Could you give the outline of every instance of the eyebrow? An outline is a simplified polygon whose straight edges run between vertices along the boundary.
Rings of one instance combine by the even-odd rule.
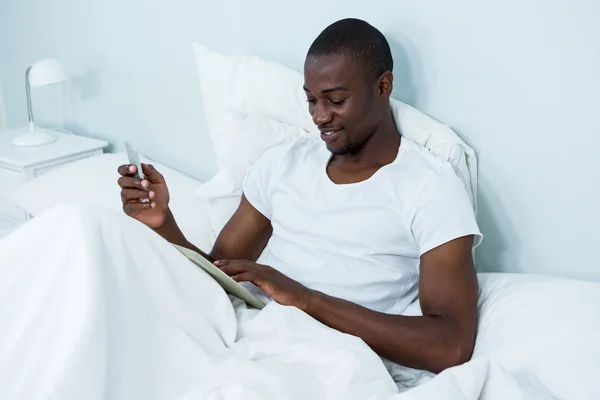
[[[335,87],[329,88],[322,91],[321,93],[326,94],[324,93],[329,93],[337,91],[345,91],[349,90],[345,87],[341,86],[337,86]],[[309,92],[310,92],[306,86],[303,86],[304,91]]]

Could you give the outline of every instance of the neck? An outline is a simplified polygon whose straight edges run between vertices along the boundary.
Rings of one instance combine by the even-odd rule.
[[[395,124],[390,110],[382,122],[373,132],[359,151],[355,153],[336,156],[336,161],[345,163],[376,165],[385,165],[394,161],[397,156],[401,140],[401,136]]]

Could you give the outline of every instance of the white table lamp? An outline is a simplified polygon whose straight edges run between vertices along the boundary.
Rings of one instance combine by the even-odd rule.
[[[35,126],[31,102],[31,87],[48,85],[63,82],[67,80],[67,76],[65,71],[61,64],[55,59],[44,59],[36,62],[26,70],[25,79],[27,102],[29,123],[26,129],[12,140],[13,145],[22,147],[39,146],[51,143],[56,140],[56,135],[46,129]]]

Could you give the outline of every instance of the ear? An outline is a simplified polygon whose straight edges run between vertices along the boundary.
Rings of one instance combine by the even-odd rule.
[[[379,77],[378,82],[378,90],[380,96],[390,97],[393,89],[393,75],[390,71],[386,71]]]

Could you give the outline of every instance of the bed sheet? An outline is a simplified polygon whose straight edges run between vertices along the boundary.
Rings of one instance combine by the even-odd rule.
[[[484,306],[481,329],[485,329],[472,361],[450,369],[414,388],[400,392],[381,359],[360,339],[334,330],[296,309],[271,302],[261,311],[246,308],[244,304],[226,295],[219,285],[162,238],[142,224],[116,211],[88,204],[63,204],[37,217],[0,241],[0,391],[5,398],[94,399],[291,399],[421,400],[435,398],[455,400],[558,399],[595,399],[599,393],[597,375],[596,316],[584,310],[585,318],[570,324],[581,330],[580,336],[562,339],[574,341],[590,356],[586,362],[581,351],[571,356],[572,351],[545,351],[556,357],[571,357],[568,363],[536,356],[536,369],[509,362],[507,355],[519,336],[509,336],[510,315],[519,309],[520,315],[533,323],[542,310],[524,311],[524,303],[514,293],[542,293],[531,285],[511,285],[502,289],[501,279],[486,283],[480,300]],[[579,292],[596,292],[575,284],[568,296],[583,307]],[[556,298],[559,287],[544,283],[541,287]],[[513,302],[495,301],[495,293]],[[559,367],[559,375],[551,375],[555,366]],[[552,331],[545,325],[546,337]]]

